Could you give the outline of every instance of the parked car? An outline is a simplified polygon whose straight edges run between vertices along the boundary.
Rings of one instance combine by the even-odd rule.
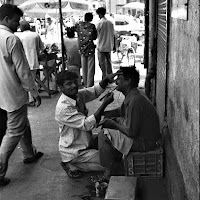
[[[115,25],[114,25],[116,33],[118,36],[123,35],[129,35],[136,36],[136,37],[138,41],[140,37],[144,36],[145,31],[144,24],[142,23],[137,22],[133,20],[130,21],[130,18],[126,15],[118,14],[114,14],[114,20],[111,20],[115,22]],[[110,19],[110,16],[107,18]]]

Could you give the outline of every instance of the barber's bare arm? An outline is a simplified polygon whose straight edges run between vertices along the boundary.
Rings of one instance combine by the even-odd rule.
[[[108,105],[114,101],[114,96],[113,98],[114,94],[112,93],[108,93],[104,99],[103,103],[101,105],[98,110],[94,113],[94,115],[96,119],[97,124],[98,124],[101,118],[101,116],[102,116],[105,109]]]

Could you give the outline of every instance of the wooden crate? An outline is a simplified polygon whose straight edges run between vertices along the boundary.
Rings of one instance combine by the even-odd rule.
[[[126,156],[124,156],[125,175],[128,176],[140,177],[159,178],[163,178],[163,151],[162,147],[159,147],[153,151],[145,152],[131,152]]]

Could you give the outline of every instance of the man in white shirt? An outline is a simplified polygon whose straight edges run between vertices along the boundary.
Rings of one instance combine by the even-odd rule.
[[[110,74],[98,84],[94,86],[78,90],[77,74],[71,71],[67,71],[60,72],[57,77],[57,83],[62,93],[56,105],[55,118],[59,125],[60,138],[59,141],[59,150],[62,160],[61,165],[66,172],[70,178],[79,178],[83,176],[82,171],[88,172],[89,171],[104,171],[104,167],[100,165],[99,157],[99,153],[97,149],[97,145],[95,148],[92,132],[92,129],[99,123],[102,114],[107,105],[113,101],[113,92],[111,95],[107,95],[102,104],[96,112],[88,117],[88,111],[86,107],[86,103],[98,98],[105,89],[108,84],[118,74]]]
[[[30,91],[34,98],[36,106],[39,106],[41,104],[41,100],[39,96],[33,79],[31,73],[23,48],[22,44],[20,40],[13,32],[16,32],[19,25],[20,17],[23,17],[23,12],[15,5],[7,4],[3,4],[0,8],[0,61],[1,65],[0,70],[0,108],[7,112],[7,130],[0,147],[0,187],[6,185],[10,182],[10,178],[4,178],[8,167],[8,162],[11,155],[15,149],[19,142],[20,142],[25,164],[31,163],[36,161],[43,156],[43,152],[37,152],[35,147],[33,146],[32,141],[31,131],[29,121],[27,115],[28,91]]]
[[[99,65],[102,71],[102,79],[106,77],[106,75],[112,73],[111,55],[111,51],[115,50],[115,41],[114,26],[112,22],[105,17],[106,11],[107,10],[103,7],[101,7],[97,9],[96,12],[99,16],[100,20],[97,25],[97,45],[98,55]]]
[[[30,29],[30,25],[29,22],[25,21],[20,22],[20,26],[21,32],[17,32],[15,33],[20,39],[22,43],[25,53],[27,59],[31,70],[32,75],[34,80],[36,79],[36,74],[38,68],[39,70],[39,63],[38,59],[40,51],[41,51],[44,49],[44,45],[40,37],[36,32],[32,32]],[[34,105],[34,99],[29,92],[29,105],[35,106]]]

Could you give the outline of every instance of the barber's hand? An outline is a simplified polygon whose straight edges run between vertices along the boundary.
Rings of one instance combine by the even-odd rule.
[[[98,125],[98,126],[102,126],[102,128],[105,128],[116,129],[116,122],[114,120],[106,118],[104,118]]]
[[[38,107],[41,105],[41,99],[39,95],[36,97],[34,97],[35,106]]]
[[[105,97],[103,103],[107,105],[113,102],[114,100],[114,93],[112,92],[108,92],[108,93]]]
[[[114,80],[115,76],[117,76],[117,73],[111,73],[113,74],[108,74],[106,77],[106,78],[110,84],[111,83],[115,81]]]

